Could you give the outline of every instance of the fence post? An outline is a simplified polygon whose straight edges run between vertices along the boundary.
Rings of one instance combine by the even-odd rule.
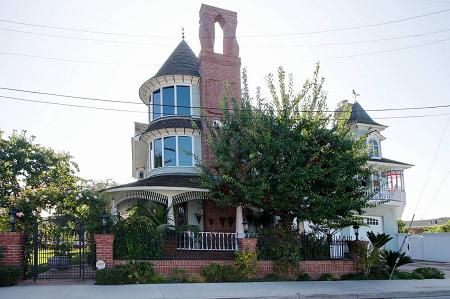
[[[0,264],[18,266],[23,266],[24,258],[24,240],[25,240],[23,232],[0,232],[0,246],[4,247],[3,257],[0,261]]]
[[[106,267],[110,267],[113,266],[113,251],[114,235],[112,234],[95,234],[94,237],[96,245],[96,261],[97,261],[101,260],[105,262]]]
[[[239,238],[238,241],[239,250],[242,251],[252,252],[255,253],[256,251],[257,242],[257,238]]]

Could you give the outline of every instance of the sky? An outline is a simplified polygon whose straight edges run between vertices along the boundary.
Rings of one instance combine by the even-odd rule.
[[[0,96],[6,96],[71,104],[133,110],[138,112],[118,112],[59,106],[0,98],[0,128],[7,136],[14,130],[26,130],[37,138],[37,142],[60,151],[69,151],[80,166],[80,176],[96,180],[110,178],[120,183],[132,182],[131,163],[131,140],[134,130],[134,122],[147,122],[146,106],[139,100],[138,91],[141,84],[154,75],[181,39],[181,27],[185,28],[186,40],[195,53],[199,52],[198,28],[200,1],[86,1],[44,1],[0,0],[0,87],[40,91],[106,99],[131,101],[142,104],[112,104],[0,90]],[[333,109],[340,100],[353,100],[352,89],[360,94],[358,101],[366,110],[450,104],[450,0],[347,0],[339,1],[311,0],[289,1],[217,1],[211,0],[204,3],[238,12],[237,34],[242,64],[248,71],[250,89],[254,91],[258,85],[267,93],[265,77],[280,66],[293,75],[298,92],[306,78],[310,78],[316,61],[321,62],[321,75],[326,78],[325,87],[328,91],[328,106]],[[450,108],[409,111],[368,112],[376,121],[389,126],[382,134],[388,139],[382,142],[382,156],[415,165],[405,172],[407,203],[402,219],[410,219],[415,211],[417,219],[450,216],[450,177],[445,180],[450,170],[450,127],[447,115],[418,118],[391,118],[396,116],[450,113]],[[76,29],[67,30],[12,23],[4,20],[17,22]],[[447,9],[440,13],[398,22],[390,22]],[[352,29],[334,30],[389,22],[388,24]]]

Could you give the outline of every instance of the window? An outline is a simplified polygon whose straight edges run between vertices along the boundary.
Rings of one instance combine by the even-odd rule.
[[[386,172],[387,182],[387,187],[389,191],[402,191],[404,190],[403,185],[403,171],[399,170],[391,170]]]
[[[152,98],[153,120],[163,116],[174,115],[180,115],[191,116],[191,91],[190,86],[178,85],[173,86],[169,86],[153,91]]]
[[[162,140],[160,139],[156,139],[154,142],[153,152],[154,168],[162,167]]]
[[[192,138],[190,137],[185,136],[182,136],[178,137],[178,146],[179,166],[192,166]]]
[[[173,137],[165,137],[164,140],[164,166],[176,166],[176,137],[172,136]]]
[[[187,203],[183,203],[176,206],[175,214],[176,216],[176,220],[175,222],[176,226],[180,226],[187,225]]]
[[[153,168],[156,168],[164,166],[193,166],[193,144],[191,136],[167,136],[169,137],[159,138],[154,140],[152,144],[153,144],[152,154],[153,160]]]
[[[160,90],[158,90],[153,92],[153,119],[156,119],[162,116],[160,111],[161,109],[161,103]]]
[[[371,139],[369,142],[369,152],[371,157],[375,157],[379,158],[380,156],[380,147],[378,141]]]
[[[378,219],[372,218],[366,218],[365,221],[366,219],[366,224],[369,225],[379,225],[379,223]]]

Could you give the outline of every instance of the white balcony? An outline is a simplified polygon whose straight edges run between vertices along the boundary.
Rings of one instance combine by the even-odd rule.
[[[371,197],[370,202],[374,204],[384,204],[393,206],[404,207],[405,205],[405,191],[401,190],[396,190],[385,188],[373,188],[369,190],[368,189],[367,194],[372,196]]]

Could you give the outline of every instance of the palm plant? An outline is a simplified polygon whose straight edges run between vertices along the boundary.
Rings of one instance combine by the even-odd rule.
[[[404,252],[401,253],[397,251],[385,250],[382,253],[382,257],[387,267],[391,270],[393,269],[398,258],[398,261],[396,267],[399,267],[403,265],[408,264],[413,262],[410,256],[406,256],[406,253]]]
[[[375,234],[374,232],[370,231],[366,233],[371,245],[370,250],[368,256],[368,265],[370,273],[380,274],[383,269],[383,261],[381,253],[381,248],[389,242],[393,238],[388,235],[383,233],[379,233]]]

